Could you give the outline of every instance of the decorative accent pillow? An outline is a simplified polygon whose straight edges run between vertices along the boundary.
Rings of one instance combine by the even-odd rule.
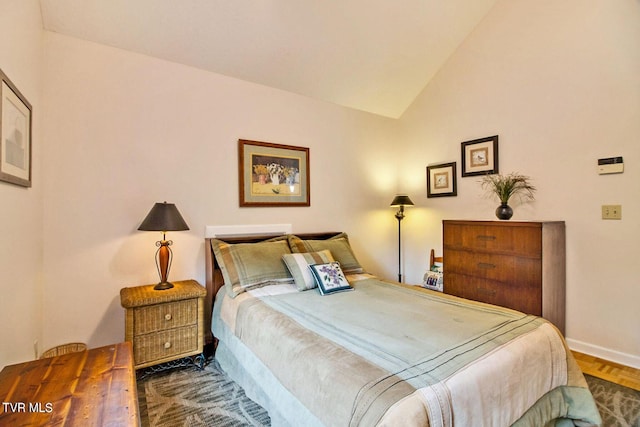
[[[337,292],[354,290],[353,289],[346,279],[339,262],[330,262],[330,263],[310,265],[309,268],[311,269],[319,290],[322,295],[326,295]]]
[[[349,243],[347,233],[341,233],[331,238],[324,240],[304,240],[294,235],[289,235],[288,240],[292,253],[316,252],[324,250],[329,250],[336,261],[340,263],[342,270],[347,274],[363,273],[364,271],[357,259]]]
[[[315,288],[316,284],[312,273],[309,266],[313,264],[320,264],[334,261],[334,259],[328,250],[318,252],[296,253],[283,255],[283,259],[289,271],[292,276],[299,291],[303,291]]]
[[[212,249],[222,272],[228,294],[233,297],[246,290],[275,283],[293,283],[293,279],[282,259],[283,255],[291,253],[286,236],[282,236],[262,242],[232,244],[216,239],[211,240]]]
[[[434,267],[432,270],[426,272],[423,278],[422,286],[426,288],[438,291],[443,293],[443,273],[441,268]]]

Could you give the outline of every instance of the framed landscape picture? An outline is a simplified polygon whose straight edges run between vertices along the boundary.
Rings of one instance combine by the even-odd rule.
[[[310,206],[309,149],[305,148],[257,141],[238,140],[239,162],[239,199],[241,207],[247,207]]]
[[[31,140],[32,118],[32,106],[0,69],[0,180],[25,187],[31,187],[31,167],[32,149]]]
[[[427,166],[427,198],[437,197],[457,196],[456,169],[456,162]]]
[[[491,174],[495,174],[499,172],[498,163],[498,135],[469,141],[461,142],[461,153],[462,177]]]

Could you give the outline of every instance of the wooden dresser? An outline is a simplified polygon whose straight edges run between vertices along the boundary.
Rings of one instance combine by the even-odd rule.
[[[140,426],[138,400],[131,345],[127,342],[8,366],[0,372],[0,393],[3,403],[0,409],[0,426],[7,426]]]
[[[204,299],[207,290],[194,280],[174,281],[174,287],[166,290],[155,290],[153,285],[122,288],[120,292],[121,304],[126,310],[125,325],[125,340],[133,343],[135,368],[139,369],[191,356],[202,354],[203,349],[204,311]]]
[[[565,225],[563,221],[543,222],[477,221],[443,220],[444,293],[506,307],[549,319],[564,335],[565,321],[565,278],[566,274],[565,241]]]

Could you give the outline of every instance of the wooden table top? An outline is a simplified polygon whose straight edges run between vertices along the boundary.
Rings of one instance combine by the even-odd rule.
[[[3,400],[0,409],[0,426],[140,426],[140,421],[131,343],[125,342],[94,349],[7,366],[0,373],[0,395]]]

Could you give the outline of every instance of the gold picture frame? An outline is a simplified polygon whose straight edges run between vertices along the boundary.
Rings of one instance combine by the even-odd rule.
[[[240,139],[238,143],[239,173],[239,207],[273,207],[296,206],[310,206],[309,148]]]
[[[25,187],[32,187],[32,106],[5,74],[0,69],[0,180]]]

